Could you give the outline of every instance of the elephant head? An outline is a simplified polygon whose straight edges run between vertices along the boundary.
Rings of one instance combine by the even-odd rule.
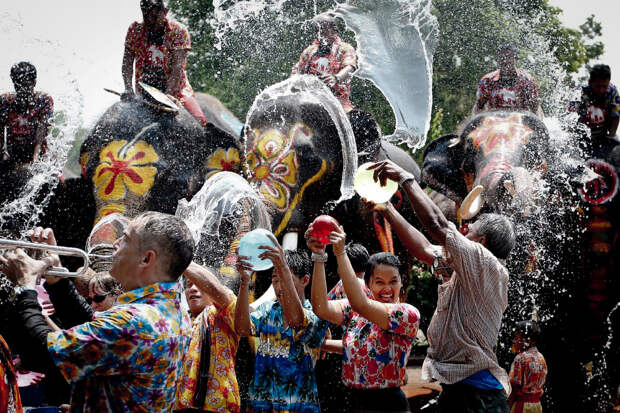
[[[537,183],[534,174],[545,170],[545,162],[548,146],[549,134],[544,124],[534,114],[514,112],[491,112],[481,114],[468,121],[459,135],[448,135],[434,141],[426,148],[422,170],[422,180],[434,189],[445,195],[459,205],[466,203],[468,207],[477,202],[480,207],[486,201],[488,207],[497,211],[508,210],[525,211],[530,207],[536,195]],[[464,211],[460,208],[461,217],[469,218],[477,213],[476,208],[471,211]]]
[[[338,102],[320,80],[311,76],[296,76],[269,88],[257,97],[247,119],[246,128],[246,163],[249,182],[268,203],[272,211],[274,234],[279,235],[289,232],[303,232],[306,227],[328,202],[352,195],[352,178],[357,165],[355,138],[348,119]]]

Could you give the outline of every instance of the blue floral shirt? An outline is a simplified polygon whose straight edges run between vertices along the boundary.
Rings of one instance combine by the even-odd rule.
[[[263,303],[251,316],[252,335],[259,338],[255,367],[255,374],[249,390],[248,412],[297,412],[301,413],[320,412],[314,366],[319,354],[329,323],[320,319],[313,313],[310,301],[306,300],[303,304],[304,310],[304,320],[303,327],[295,330],[283,325],[283,307],[277,302]]]
[[[188,315],[180,307],[181,291],[179,283],[157,283],[127,292],[119,297],[116,305],[109,310],[98,313],[93,321],[65,330],[48,334],[47,341],[48,349],[55,363],[65,378],[73,386],[71,411],[100,412],[171,412],[175,403],[177,374],[182,372],[182,356],[186,349],[191,335],[191,325]]]

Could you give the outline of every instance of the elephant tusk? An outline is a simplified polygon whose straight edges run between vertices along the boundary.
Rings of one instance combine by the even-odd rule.
[[[288,232],[283,236],[282,243],[282,248],[285,250],[297,250],[298,242],[299,235],[298,232]]]
[[[470,219],[477,215],[484,205],[485,201],[483,194],[484,189],[482,185],[478,185],[473,188],[463,201],[457,213],[457,216],[462,219]]]
[[[457,137],[450,140],[449,143],[448,147],[451,148],[456,146],[461,142],[460,137]]]

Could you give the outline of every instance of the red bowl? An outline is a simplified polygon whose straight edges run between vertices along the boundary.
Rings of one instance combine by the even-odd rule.
[[[328,215],[320,215],[314,220],[312,224],[313,228],[312,235],[313,236],[319,239],[322,243],[326,245],[330,243],[329,238],[329,234],[333,231],[338,230],[339,223],[332,217]]]

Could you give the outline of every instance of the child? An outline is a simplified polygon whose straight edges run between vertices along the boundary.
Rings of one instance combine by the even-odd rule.
[[[517,324],[513,339],[513,351],[520,353],[515,358],[511,366],[509,377],[512,390],[509,397],[510,413],[542,413],[542,408],[540,402],[547,373],[547,367],[546,362],[542,354],[536,349],[536,343],[540,334],[540,330],[536,322],[530,321],[522,321]]]
[[[306,413],[320,412],[314,366],[329,324],[319,319],[312,311],[311,302],[305,299],[304,290],[310,280],[310,262],[306,253],[297,251],[283,251],[276,239],[272,237],[275,246],[261,246],[265,251],[259,257],[263,259],[270,259],[274,264],[272,283],[278,301],[264,303],[258,307],[256,311],[250,314],[248,301],[251,266],[245,261],[246,257],[240,257],[237,267],[242,278],[235,315],[235,328],[240,336],[257,336],[259,340],[255,364],[255,373],[249,389],[248,412],[277,412]]]

